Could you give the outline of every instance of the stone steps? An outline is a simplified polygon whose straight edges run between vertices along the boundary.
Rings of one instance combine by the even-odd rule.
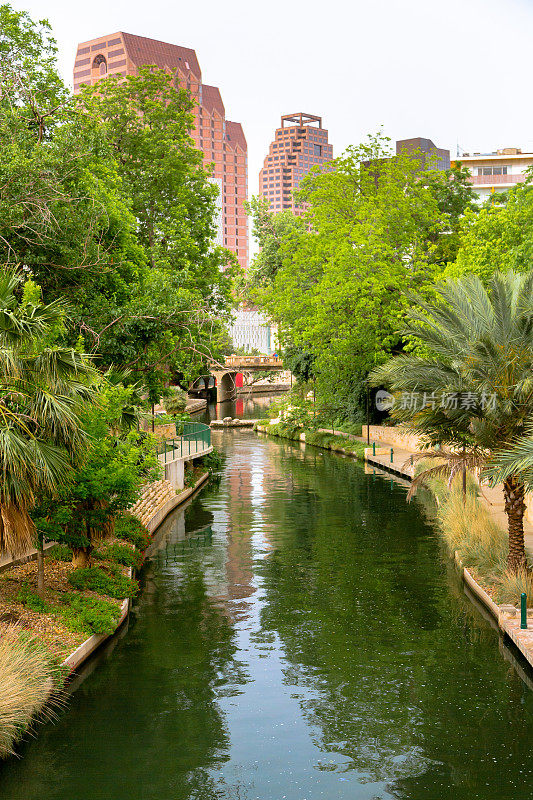
[[[170,482],[166,480],[159,480],[144,487],[140,498],[131,509],[131,513],[139,519],[142,524],[146,524],[160,507],[169,500],[176,496],[176,491]]]

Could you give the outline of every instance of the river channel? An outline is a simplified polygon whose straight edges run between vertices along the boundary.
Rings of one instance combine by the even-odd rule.
[[[490,625],[467,598],[435,531],[430,510],[417,500],[407,505],[404,485],[387,477],[369,474],[355,461],[309,447],[236,430],[213,433],[214,442],[228,457],[221,479],[210,483],[184,508],[177,509],[158,532],[159,549],[142,574],[143,591],[136,601],[127,627],[91,664],[56,722],[39,727],[36,738],[20,747],[21,758],[0,766],[0,799],[5,800],[527,800],[532,797],[533,696],[527,678]]]

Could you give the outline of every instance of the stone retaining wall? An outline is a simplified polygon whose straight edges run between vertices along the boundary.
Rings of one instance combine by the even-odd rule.
[[[367,439],[367,427],[370,427],[370,440],[382,442],[408,450],[417,451],[421,448],[422,441],[420,437],[409,432],[400,426],[395,427],[371,425],[370,426],[362,425],[362,438]]]

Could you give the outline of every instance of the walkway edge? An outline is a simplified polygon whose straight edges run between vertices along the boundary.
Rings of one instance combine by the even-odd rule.
[[[114,636],[126,620],[131,607],[131,599],[127,598],[122,602],[120,618],[114,631],[109,634],[94,634],[86,640],[63,661],[61,665],[68,669],[68,676],[72,675],[102,644]],[[208,470],[198,480],[195,484],[164,503],[160,508],[156,509],[151,519],[145,526],[152,534],[164,520],[168,514],[185,501],[208,480],[210,474]],[[131,568],[129,572],[130,578],[132,573]]]

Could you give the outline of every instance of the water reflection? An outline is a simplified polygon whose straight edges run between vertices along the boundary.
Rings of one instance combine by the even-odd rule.
[[[210,485],[185,509],[178,509],[158,532],[158,556],[145,568],[143,593],[136,605],[128,633],[116,646],[112,659],[101,664],[73,697],[70,710],[56,726],[45,726],[37,739],[23,748],[24,760],[7,764],[0,772],[0,796],[14,800],[104,800],[245,800],[497,800],[526,800],[530,795],[529,741],[533,732],[532,695],[512,664],[501,657],[499,636],[469,602],[431,527],[431,511],[405,502],[405,488],[394,481],[367,474],[353,461],[297,445],[233,431],[213,433],[215,443],[229,454],[221,486]]]
[[[202,421],[208,422],[214,419],[222,419],[227,416],[240,419],[260,419],[267,416],[267,411],[272,402],[281,399],[286,395],[283,391],[278,393],[267,395],[254,395],[249,393],[238,396],[235,400],[225,401],[221,403],[210,402],[207,407],[206,411],[201,414],[194,415],[195,419]]]

